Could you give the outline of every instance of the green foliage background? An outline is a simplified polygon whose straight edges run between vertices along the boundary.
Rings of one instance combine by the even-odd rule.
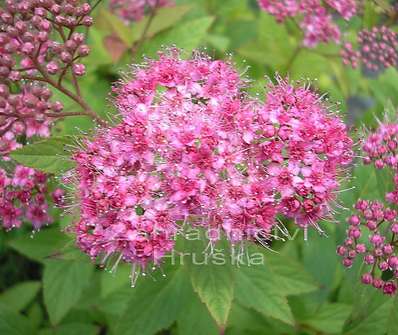
[[[335,252],[336,246],[343,238],[348,211],[340,210],[336,215],[337,224],[324,222],[328,237],[323,237],[311,232],[307,243],[299,233],[294,240],[272,246],[277,253],[251,246],[266,257],[265,266],[202,266],[186,263],[180,266],[166,264],[163,268],[166,278],[157,270],[151,278],[140,278],[135,289],[129,286],[129,267],[121,264],[114,275],[100,269],[74,247],[73,237],[63,230],[77,217],[74,213],[64,216],[54,209],[55,224],[31,236],[29,229],[0,233],[0,335],[89,335],[94,334],[135,335],[168,334],[176,335],[249,334],[301,334],[398,335],[398,301],[359,284],[359,263],[347,271],[341,266]],[[82,81],[83,94],[97,113],[113,119],[114,111],[108,99],[112,83],[124,72],[128,71],[128,64],[141,61],[143,55],[152,57],[164,46],[175,45],[184,49],[187,55],[195,48],[203,49],[216,58],[232,58],[241,71],[254,80],[249,92],[263,98],[266,76],[273,77],[276,72],[294,79],[311,79],[315,88],[325,93],[332,102],[342,102],[337,107],[352,128],[354,138],[358,129],[374,127],[386,114],[395,119],[395,107],[398,103],[398,74],[396,69],[390,69],[373,78],[366,77],[361,71],[343,67],[336,45],[323,45],[311,50],[300,48],[301,32],[293,24],[278,25],[271,16],[259,11],[256,1],[234,0],[180,0],[175,7],[160,9],[152,23],[144,43],[139,42],[147,19],[128,27],[107,11],[106,2],[96,8],[95,23],[88,36],[92,53],[86,61],[88,75]],[[54,138],[31,144],[13,153],[12,157],[21,163],[59,176],[71,166],[67,159],[72,137],[90,131],[95,125],[86,117],[72,117],[59,122],[53,130]],[[349,209],[359,196],[370,199],[381,198],[390,186],[384,176],[371,167],[353,166],[351,179],[345,182],[344,189],[356,188],[341,193],[340,202]],[[356,30],[377,24],[382,14],[373,1],[365,1],[365,19],[354,19],[350,24],[339,22],[350,38],[354,38]],[[55,92],[70,111],[75,108],[71,101]],[[180,240],[178,249],[195,248],[199,253],[206,245],[184,246]],[[139,46],[132,56],[130,49],[132,45]],[[295,227],[288,225],[293,235]]]

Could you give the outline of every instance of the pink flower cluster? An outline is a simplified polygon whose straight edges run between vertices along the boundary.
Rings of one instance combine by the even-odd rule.
[[[326,43],[331,41],[340,42],[340,31],[338,27],[333,21],[333,12],[337,12],[343,19],[348,20],[355,15],[357,10],[355,0],[327,0],[325,5],[321,0],[257,0],[261,9],[276,17],[277,21],[282,22],[289,18],[300,18],[301,20],[299,24],[304,34],[304,38],[303,42],[304,46],[311,48],[322,42]]]
[[[279,81],[277,85],[271,85],[266,101],[259,115],[259,129],[256,133],[255,143],[255,152],[256,160],[262,163],[275,189],[282,213],[289,217],[293,218],[298,225],[304,228],[311,226],[317,227],[317,222],[330,213],[330,204],[335,198],[335,192],[338,187],[338,176],[342,174],[342,168],[352,162],[352,140],[348,137],[346,127],[339,117],[333,115],[321,101],[320,97],[305,86],[295,87],[285,81]]]
[[[337,251],[343,258],[343,264],[347,267],[351,266],[357,257],[362,259],[365,265],[371,267],[370,271],[363,274],[362,281],[365,284],[369,284],[389,295],[395,294],[397,290],[398,280],[398,256],[396,247],[398,243],[398,227],[397,214],[396,210],[385,206],[381,202],[373,201],[359,200],[355,206],[357,213],[351,216],[348,220],[350,227],[347,231],[347,237],[343,245],[338,247]],[[363,146],[364,156],[364,164],[373,164],[378,169],[388,168],[395,172],[394,180],[395,190],[386,194],[386,200],[393,205],[398,204],[398,176],[397,172],[398,166],[398,124],[381,124],[379,128],[367,138]],[[365,238],[369,235],[367,244],[360,240],[361,237]],[[364,234],[365,229],[369,231],[369,234]]]
[[[173,4],[173,0],[110,0],[109,6],[111,11],[121,18],[127,22],[133,22],[140,21],[144,16],[147,10],[150,9],[164,7]]]
[[[171,50],[158,58],[136,68],[133,79],[115,87],[115,102],[123,118],[123,122],[113,128],[101,130],[92,141],[87,140],[83,148],[74,154],[82,219],[76,225],[78,246],[94,258],[100,255],[107,259],[113,254],[118,254],[117,260],[123,260],[145,268],[149,261],[158,264],[164,254],[173,248],[175,235],[186,224],[207,229],[210,243],[217,241],[223,233],[233,244],[249,240],[264,244],[272,238],[272,229],[277,224],[276,215],[283,214],[295,219],[298,225],[306,229],[310,226],[318,227],[317,221],[329,213],[329,205],[337,188],[340,168],[350,162],[352,143],[341,120],[330,113],[317,95],[304,86],[296,88],[282,79],[275,85],[271,85],[265,105],[251,99],[244,93],[245,81],[241,79],[230,63],[216,61],[197,53],[193,59],[182,60],[178,50]]]
[[[354,68],[356,68],[361,64],[366,69],[375,72],[382,70],[389,67],[395,67],[398,63],[398,34],[385,26],[375,27],[370,30],[363,30],[359,32],[357,37],[358,49],[355,49],[353,45],[349,42],[345,43],[342,49],[341,54],[344,65],[350,65]]]
[[[89,52],[88,46],[84,44],[85,35],[75,31],[80,27],[89,27],[92,23],[92,18],[88,15],[91,10],[90,4],[78,1],[30,0],[6,0],[4,6],[0,10],[0,79],[2,83],[0,87],[0,149],[3,154],[17,147],[15,137],[24,133],[28,138],[34,135],[48,136],[52,117],[63,109],[62,103],[50,101],[51,93],[46,84],[56,86],[69,72],[74,76],[82,76],[85,72],[84,65],[76,62],[83,57],[87,56]]]
[[[46,198],[47,188],[47,177],[45,174],[30,168],[18,165],[10,178],[4,169],[0,169],[0,216],[2,220],[2,225],[6,230],[20,227],[24,219],[30,222],[35,230],[39,230],[44,225],[51,223],[51,219],[48,213],[48,202]],[[60,188],[53,192],[53,198],[56,203],[61,203],[63,196],[63,192]]]

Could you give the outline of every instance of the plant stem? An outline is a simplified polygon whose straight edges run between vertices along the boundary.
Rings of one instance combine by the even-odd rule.
[[[145,26],[140,38],[131,49],[132,55],[134,58],[135,53],[139,50],[146,39],[150,27],[156,14],[157,9],[159,2],[159,0],[157,0],[153,7],[152,5],[151,12]]]
[[[285,67],[285,71],[283,71],[287,74],[290,70],[292,65],[302,49],[302,47],[300,43],[299,45],[297,45],[293,52],[293,53]]]
[[[78,105],[82,107],[83,111],[82,110],[82,115],[86,115],[92,118],[99,124],[102,126],[106,126],[108,124],[103,120],[96,114],[82,97],[76,88],[77,92],[76,94],[65,88],[62,84],[55,81],[49,76],[45,69],[41,66],[37,60],[33,60],[36,67],[42,76],[44,78],[26,77],[29,79],[42,81],[47,83],[61,92],[77,103]]]
[[[71,116],[87,116],[87,114],[86,113],[82,111],[83,112],[69,112],[51,113],[45,113],[46,116],[50,117],[59,118]]]

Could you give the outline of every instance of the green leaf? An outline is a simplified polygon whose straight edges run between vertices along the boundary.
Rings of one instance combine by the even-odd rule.
[[[9,335],[22,335],[33,334],[33,328],[28,319],[25,317],[13,311],[9,310],[6,306],[0,305],[0,334]]]
[[[179,5],[177,6],[159,8],[156,13],[147,31],[147,37],[151,37],[160,32],[172,26],[182,18],[193,6],[187,5]],[[140,39],[145,29],[148,24],[149,16],[147,16],[134,25],[131,35],[131,42],[135,42]]]
[[[170,327],[172,323],[178,319],[180,312],[184,311],[185,306],[190,302],[185,300],[186,292],[190,285],[186,274],[181,268],[173,272],[166,269],[167,277],[154,280],[150,278],[140,278],[136,287],[131,289],[131,298],[125,313],[118,324],[114,333],[120,335],[152,335],[161,330]]]
[[[392,301],[388,301],[368,315],[363,319],[356,326],[345,333],[345,334],[350,335],[359,335],[368,334],[377,335],[381,335],[385,334],[388,326],[388,319],[393,303]]]
[[[278,254],[279,255],[267,255],[266,260],[266,265],[272,273],[277,283],[278,283],[279,289],[283,291],[285,295],[297,295],[307,293],[319,289],[319,287],[311,275],[307,273],[301,264],[291,259]]]
[[[104,42],[105,38],[107,35],[108,31],[101,31],[95,27],[91,27],[90,32],[88,36],[88,43],[91,47],[91,51],[88,57],[84,57],[84,63],[90,66],[95,67],[101,65],[108,64],[112,64],[112,58],[110,54],[106,48]]]
[[[390,313],[387,327],[388,331],[387,335],[394,335],[398,334],[398,296],[395,296],[392,308],[391,309]]]
[[[52,324],[58,324],[68,312],[78,301],[84,289],[89,283],[93,268],[92,264],[75,261],[54,260],[54,261],[46,261],[43,277],[43,283],[44,301]]]
[[[247,44],[241,47],[238,51],[242,56],[260,63],[269,65],[275,68],[283,68],[288,63],[289,63],[295,53],[295,49],[297,44],[293,37],[289,35],[285,25],[278,24],[272,16],[264,13],[260,13],[260,17],[258,21],[258,40]]]
[[[38,335],[93,335],[98,334],[98,327],[94,325],[85,323],[67,323],[69,324],[64,324],[59,326],[55,329],[49,329],[41,330]]]
[[[8,289],[0,295],[0,303],[8,307],[11,311],[19,312],[25,308],[33,299],[36,295],[40,288],[40,282],[34,281],[26,281],[28,282],[23,282],[15,285]]]
[[[55,254],[59,253],[60,251],[70,240],[67,235],[63,234],[55,226],[54,228],[45,229],[33,235],[24,235],[8,242],[8,245],[20,253],[27,257],[36,261],[43,262],[46,258],[50,257]]]
[[[324,333],[331,334],[341,333],[343,326],[345,322],[349,316],[352,310],[352,306],[344,304],[338,303],[334,303],[330,304],[326,304],[322,305],[320,309],[313,315],[308,319],[302,320],[301,323],[308,325],[317,330]]]
[[[271,335],[282,334],[294,334],[294,328],[287,324],[271,318],[267,318],[262,314],[253,309],[245,307],[241,305],[235,301],[228,322],[228,328],[227,335],[233,335],[250,334],[257,335],[265,333],[265,328],[267,334],[273,334]]]
[[[187,22],[183,22],[169,30],[166,31],[159,34],[143,45],[143,47],[139,50],[138,55],[144,54],[150,57],[155,57],[158,51],[163,46],[175,45],[177,47],[184,49],[187,53],[198,47],[205,36],[214,19],[213,17],[204,17]]]
[[[203,304],[197,295],[192,289],[187,293],[186,300],[190,302],[184,307],[184,311],[177,320],[177,324],[178,334],[183,335],[187,334],[194,335],[215,335],[219,334],[218,328],[214,320],[210,314],[205,304]]]
[[[119,264],[117,269],[114,273],[110,273],[107,271],[102,271],[100,275],[101,277],[101,297],[105,298],[114,292],[123,287],[128,286],[129,282],[129,277],[131,270],[131,265],[125,264]]]
[[[39,328],[39,327],[42,323],[44,319],[44,312],[41,306],[41,301],[36,300],[33,305],[29,307],[29,308],[26,312],[26,314],[30,322],[35,329]]]
[[[74,164],[70,159],[70,153],[68,148],[73,142],[73,137],[54,137],[47,140],[40,141],[23,147],[12,152],[10,155],[15,161],[26,166],[40,170],[47,173],[61,173],[73,168]]]
[[[236,299],[243,305],[247,307],[252,308],[266,316],[272,317],[288,324],[294,324],[293,316],[289,306],[285,295],[276,279],[266,266],[254,265],[256,266],[244,266],[237,270],[236,271],[235,291]]]
[[[209,34],[206,38],[206,41],[213,47],[222,52],[224,52],[228,49],[230,42],[230,40],[226,37],[222,35],[213,34]]]
[[[391,313],[392,308],[395,308],[393,299],[382,294],[381,292],[377,291],[372,287],[362,285],[356,289],[356,298],[354,302],[354,307],[352,315],[349,320],[348,320],[344,330],[344,334],[351,335],[360,335],[364,334],[381,335],[386,334]]]
[[[228,264],[219,265],[210,260],[207,264],[201,265],[190,264],[189,269],[192,285],[195,291],[199,296],[201,300],[206,306],[212,316],[219,326],[220,327],[224,327],[227,321],[231,308],[234,295],[234,278],[235,270]]]

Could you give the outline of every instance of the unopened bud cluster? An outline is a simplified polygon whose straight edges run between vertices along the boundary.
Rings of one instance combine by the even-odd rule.
[[[354,68],[361,66],[370,71],[377,72],[390,67],[396,67],[398,64],[398,36],[396,32],[385,26],[374,27],[370,30],[363,30],[358,33],[357,40],[358,47],[356,48],[350,43],[345,43],[341,52],[344,65],[350,65]]]
[[[369,201],[360,199],[355,206],[356,213],[347,220],[350,226],[347,232],[347,237],[342,245],[337,248],[337,253],[343,257],[343,265],[347,267],[351,266],[356,258],[360,258],[367,268],[362,277],[362,283],[371,285],[389,295],[395,294],[397,290],[398,280],[398,220],[397,211],[384,205],[378,201]],[[397,173],[398,165],[398,124],[386,124],[380,125],[376,131],[369,135],[363,146],[364,156],[364,164],[374,164],[375,168],[392,170],[395,174],[393,178],[395,189],[386,193],[386,201],[394,205],[398,205],[398,177]]]
[[[51,91],[46,87],[50,84],[54,85],[61,83],[63,78],[67,75],[81,76],[85,74],[85,66],[78,61],[89,54],[89,48],[85,43],[85,35],[76,31],[81,27],[89,27],[92,23],[92,19],[89,15],[91,9],[90,5],[76,0],[68,1],[40,0],[7,0],[0,10],[0,144],[0,150],[4,153],[11,150],[17,146],[15,137],[24,133],[28,138],[34,135],[48,136],[51,122],[51,115],[60,111],[64,108],[60,102],[50,102]]]

